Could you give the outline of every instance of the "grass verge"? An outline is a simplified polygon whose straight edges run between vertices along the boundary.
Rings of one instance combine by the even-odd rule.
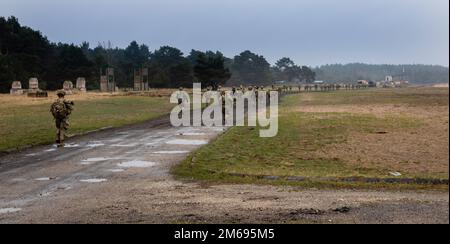
[[[173,105],[168,102],[167,97],[120,96],[105,98],[75,101],[75,109],[70,117],[70,125],[69,134],[78,134],[94,130],[105,127],[116,127],[141,122],[159,117],[169,112]],[[55,136],[55,128],[53,118],[49,111],[51,100],[30,105],[24,103],[18,104],[7,104],[0,105],[0,151],[16,149],[26,146],[30,146],[53,143]]]
[[[351,132],[365,134],[378,133],[387,130],[407,130],[421,127],[424,123],[420,119],[402,114],[388,115],[381,117],[370,114],[294,112],[292,108],[299,105],[302,95],[285,96],[280,106],[279,127],[278,135],[273,138],[259,138],[259,127],[234,127],[211,143],[188,156],[183,162],[172,169],[172,173],[181,179],[194,180],[216,183],[249,183],[283,185],[294,185],[307,187],[334,188],[373,188],[424,189],[448,189],[448,186],[440,186],[413,184],[400,184],[353,182],[339,182],[321,181],[321,178],[335,178],[351,177],[374,178],[388,178],[393,176],[389,173],[394,170],[388,164],[374,167],[351,165],[339,158],[320,157],[314,152],[326,146],[346,143]],[[319,94],[320,100],[309,101],[313,104],[347,104],[355,102],[355,97],[362,100],[365,96],[364,104],[377,103],[410,105],[419,103],[404,91],[393,90],[387,91],[369,91],[353,92],[357,95],[347,92],[327,93]],[[261,179],[261,176],[290,177],[289,176],[305,177],[312,180],[299,182],[280,179],[274,180]],[[420,172],[404,172],[402,177],[411,178],[430,177]],[[427,98],[430,103],[444,105],[443,99]],[[423,96],[416,96],[417,100],[421,100]],[[411,94],[416,94],[414,89]],[[377,97],[374,101],[370,99]]]

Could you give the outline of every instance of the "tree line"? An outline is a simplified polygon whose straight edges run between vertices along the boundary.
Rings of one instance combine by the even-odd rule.
[[[133,41],[125,48],[112,47],[111,43],[101,43],[92,48],[86,41],[79,45],[60,43],[52,43],[41,33],[25,26],[21,26],[17,18],[13,17],[5,18],[0,16],[0,92],[8,92],[11,84],[15,80],[22,81],[22,85],[26,89],[29,77],[38,77],[41,88],[51,90],[60,89],[64,80],[74,80],[78,77],[84,77],[88,80],[87,89],[99,89],[99,82],[100,70],[109,67],[114,68],[116,83],[119,87],[128,88],[133,87],[133,71],[143,67],[148,68],[150,87],[162,88],[167,87],[191,86],[193,82],[201,82],[205,86],[216,88],[220,85],[271,85],[275,80],[304,81],[314,81],[314,72],[306,66],[297,66],[288,58],[281,59],[274,67],[262,56],[247,50],[232,58],[227,58],[220,52],[193,50],[187,55],[175,47],[163,46],[151,52],[147,45]]]
[[[321,66],[314,69],[317,75],[317,79],[332,82],[336,82],[364,80],[368,80],[377,81],[384,80],[386,76],[391,76],[396,80],[406,80],[412,83],[420,84],[433,83],[449,83],[449,68],[437,65],[424,65],[420,64],[406,65],[377,65],[358,63],[352,63],[344,65],[340,64],[326,65]]]
[[[278,81],[297,83],[301,82],[310,83],[317,79],[329,82],[347,82],[361,79],[372,80],[383,80],[386,75],[393,75],[404,74],[403,78],[413,82],[448,82],[448,68],[440,66],[414,65],[399,66],[391,65],[369,65],[365,64],[331,65],[320,66],[314,69],[296,64],[288,57],[281,58],[272,66],[263,56],[247,50],[231,58],[226,57],[219,51],[206,51],[192,50],[186,55],[180,50],[174,47],[163,46],[155,50],[151,51],[147,45],[133,41],[125,48],[112,47],[111,43],[100,43],[95,47],[91,47],[89,43],[84,42],[80,45],[50,42],[42,33],[20,24],[17,18],[13,17],[5,18],[0,16],[0,92],[8,92],[13,81],[17,80],[22,81],[23,88],[27,88],[30,76],[39,78],[41,88],[51,90],[61,89],[64,80],[70,80],[75,81],[77,77],[86,77],[88,89],[99,89],[100,70],[109,67],[114,68],[117,85],[122,88],[133,88],[133,70],[143,67],[148,68],[150,87],[162,88],[183,86],[188,87],[194,82],[201,82],[205,86],[211,86],[215,88],[220,85],[236,86],[241,85],[270,85]]]

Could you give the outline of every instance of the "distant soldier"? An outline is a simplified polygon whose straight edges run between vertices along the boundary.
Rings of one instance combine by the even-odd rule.
[[[55,120],[55,122],[57,130],[56,143],[58,147],[64,147],[65,133],[68,129],[69,125],[69,121],[68,120],[69,116],[73,110],[74,103],[71,101],[65,100],[65,92],[63,91],[58,91],[57,94],[58,98],[51,106],[50,112],[51,112]]]
[[[273,91],[274,91],[273,86],[273,85],[267,88],[266,97],[267,100],[266,100],[269,106],[270,104],[270,92]]]
[[[231,93],[230,95],[233,102],[233,108],[235,107],[237,99],[236,99],[238,95],[237,94],[237,90],[233,85],[231,92]]]
[[[233,85],[231,92],[232,90],[232,95],[235,95],[236,91],[236,89]]]
[[[210,87],[209,85],[206,89],[206,91],[204,95],[206,99],[206,104],[210,104],[210,101],[212,97],[211,93],[212,89],[211,85]]]
[[[183,87],[179,87],[179,92],[177,94],[177,101],[179,106],[181,106],[184,101],[183,102],[184,97],[184,93],[183,92],[184,88]]]
[[[222,111],[222,120],[223,124],[225,124],[226,118],[225,119],[226,115],[226,99],[227,99],[225,90],[221,89],[220,94],[221,103]]]
[[[179,87],[179,91],[177,91],[176,96],[178,105],[180,108],[182,112],[188,105],[189,98],[185,91],[183,87]]]
[[[237,99],[241,99],[244,93],[244,89],[242,85],[238,88],[237,87],[237,91],[235,97],[235,104]]]

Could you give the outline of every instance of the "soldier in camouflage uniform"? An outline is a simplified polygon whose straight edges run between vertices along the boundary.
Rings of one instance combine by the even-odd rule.
[[[226,95],[226,91],[224,89],[220,89],[220,94],[222,113],[222,119],[223,125],[225,125],[226,119],[226,99],[227,99]]]
[[[58,91],[57,94],[58,98],[51,106],[50,112],[51,112],[55,120],[55,124],[57,129],[56,142],[57,146],[60,147],[64,147],[65,133],[68,129],[69,125],[69,116],[73,110],[74,103],[65,99],[65,92],[63,91]]]

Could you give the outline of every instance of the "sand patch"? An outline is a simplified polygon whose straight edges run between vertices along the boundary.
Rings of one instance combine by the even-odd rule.
[[[361,167],[387,169],[395,172],[399,172],[414,176],[415,174],[430,175],[437,175],[441,177],[448,175],[449,157],[449,117],[448,106],[426,106],[416,107],[387,105],[367,106],[345,105],[321,105],[319,106],[307,106],[297,108],[297,111],[305,112],[324,113],[329,113],[334,112],[338,113],[369,114],[377,117],[396,116],[405,116],[422,121],[423,125],[413,128],[388,129],[382,133],[372,133],[352,132],[349,134],[345,143],[335,144],[329,145],[314,152],[316,157],[325,158],[337,158],[354,167]],[[385,174],[389,175],[389,171]]]

